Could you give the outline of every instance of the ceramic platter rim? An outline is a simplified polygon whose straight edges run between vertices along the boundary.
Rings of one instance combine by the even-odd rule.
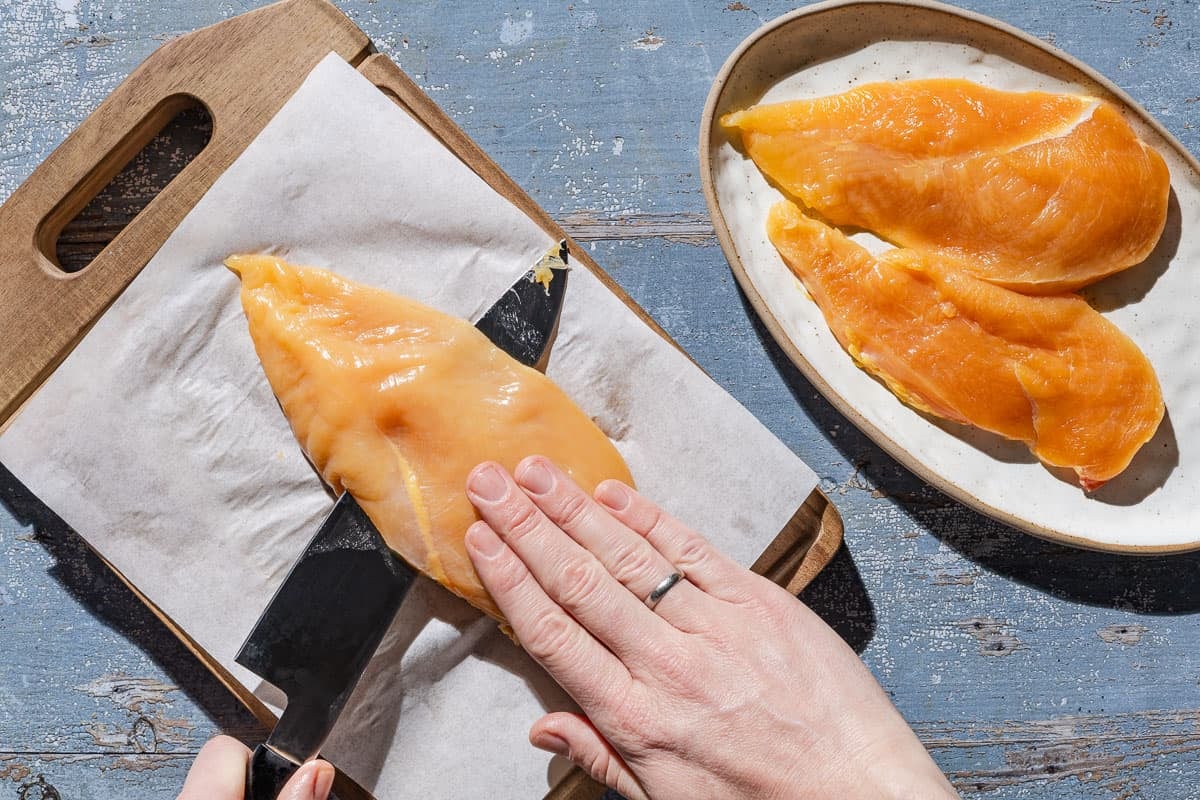
[[[806,6],[767,22],[743,41],[728,58],[715,78],[701,117],[699,151],[702,187],[715,232],[736,279],[761,321],[789,359],[838,411],[900,463],[946,495],[995,519],[1040,538],[1085,549],[1137,555],[1161,555],[1200,550],[1200,531],[1191,540],[1164,544],[1134,544],[1099,541],[1055,529],[987,503],[900,445],[837,391],[801,352],[763,297],[740,258],[717,196],[716,164],[712,142],[721,95],[747,52],[784,28],[794,25],[819,25],[818,18],[826,12],[855,8],[864,12],[941,14],[957,19],[953,21],[989,29],[1038,50],[1068,72],[1099,87],[1133,113],[1174,149],[1193,171],[1200,174],[1200,163],[1179,141],[1122,89],[1085,63],[1006,23],[932,0],[830,0]],[[798,69],[803,69],[803,57],[797,56]]]

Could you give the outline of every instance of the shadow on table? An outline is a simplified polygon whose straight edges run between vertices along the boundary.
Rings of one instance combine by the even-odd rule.
[[[19,523],[33,526],[36,539],[56,561],[48,573],[98,619],[144,651],[214,723],[218,729],[249,744],[260,742],[265,734],[264,728],[135,595],[89,547],[84,540],[42,503],[4,467],[0,464],[0,502]]]
[[[860,655],[874,636],[877,622],[874,607],[867,593],[859,572],[848,547],[844,543],[830,562],[799,595],[800,599],[815,612]]]
[[[839,435],[829,441],[876,491],[892,499],[933,535],[955,551],[990,571],[1062,599],[1091,605],[1152,614],[1187,614],[1200,611],[1200,552],[1172,556],[1140,557],[1090,551],[1043,541],[969,509],[925,483],[891,457],[841,415],[796,368],[766,330],[743,293],[739,292],[744,308],[773,363],[793,395],[820,428],[827,430],[839,425]],[[832,626],[840,610],[835,606],[821,613]],[[833,594],[833,602],[846,603]]]

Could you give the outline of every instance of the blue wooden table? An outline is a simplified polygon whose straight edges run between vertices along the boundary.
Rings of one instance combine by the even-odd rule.
[[[766,337],[734,283],[708,221],[696,171],[699,114],[715,71],[744,35],[792,5],[774,1],[459,3],[340,0],[339,5],[605,266],[710,373],[815,468],[846,520],[846,549],[802,596],[857,649],[964,796],[983,798],[1200,798],[1200,556],[1137,560],[1073,550],[1040,542],[964,509],[913,477],[855,430],[815,392]],[[0,799],[173,798],[197,749],[218,730],[253,739],[259,727],[68,530],[50,523],[32,524],[38,504],[0,470]],[[256,5],[238,0],[8,0],[0,4],[0,199],[8,195],[101,98],[162,41]],[[1200,152],[1200,4],[1189,0],[971,0],[964,5],[1019,26],[1092,64],[1143,103],[1194,153]]]

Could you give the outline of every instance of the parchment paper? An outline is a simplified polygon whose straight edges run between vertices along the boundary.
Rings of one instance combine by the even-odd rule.
[[[237,296],[238,282],[220,263],[229,253],[275,249],[294,261],[332,268],[349,277],[404,293],[446,311],[475,319],[553,243],[546,234],[445,150],[430,134],[339,58],[331,54],[190,213],[154,258],[0,438],[0,460],[236,677],[277,708],[284,699],[233,662],[235,652],[287,570],[332,504],[292,437],[253,351]],[[643,491],[712,537],[743,564],[754,560],[816,484],[816,476],[725,392],[647,327],[587,271],[579,267],[571,273],[560,331],[547,372],[611,435]],[[528,726],[545,710],[571,708],[569,698],[488,620],[430,581],[414,587],[324,751],[329,758],[382,798],[540,797],[563,770],[527,743]]]

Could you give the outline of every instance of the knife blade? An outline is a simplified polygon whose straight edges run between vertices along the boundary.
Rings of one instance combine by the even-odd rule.
[[[555,332],[565,292],[569,258],[566,242],[561,241],[541,258],[534,267],[514,283],[498,301],[489,308],[476,324],[476,328],[488,336],[492,343],[526,366],[538,367],[549,352],[549,345]]]
[[[373,524],[348,491],[343,493],[274,595],[235,657],[235,661],[284,692],[289,701],[266,742],[258,746],[252,755],[245,793],[246,800],[273,800],[299,765],[316,756],[418,573],[392,553]]]
[[[267,740],[254,749],[247,773],[245,800],[275,800],[285,783],[301,764],[317,755],[418,573],[394,553],[350,493],[344,492],[277,590],[236,655],[235,661],[285,693],[289,701]],[[536,367],[547,358],[565,295],[567,256],[566,242],[560,242],[509,288],[475,325],[496,345],[527,366]]]

